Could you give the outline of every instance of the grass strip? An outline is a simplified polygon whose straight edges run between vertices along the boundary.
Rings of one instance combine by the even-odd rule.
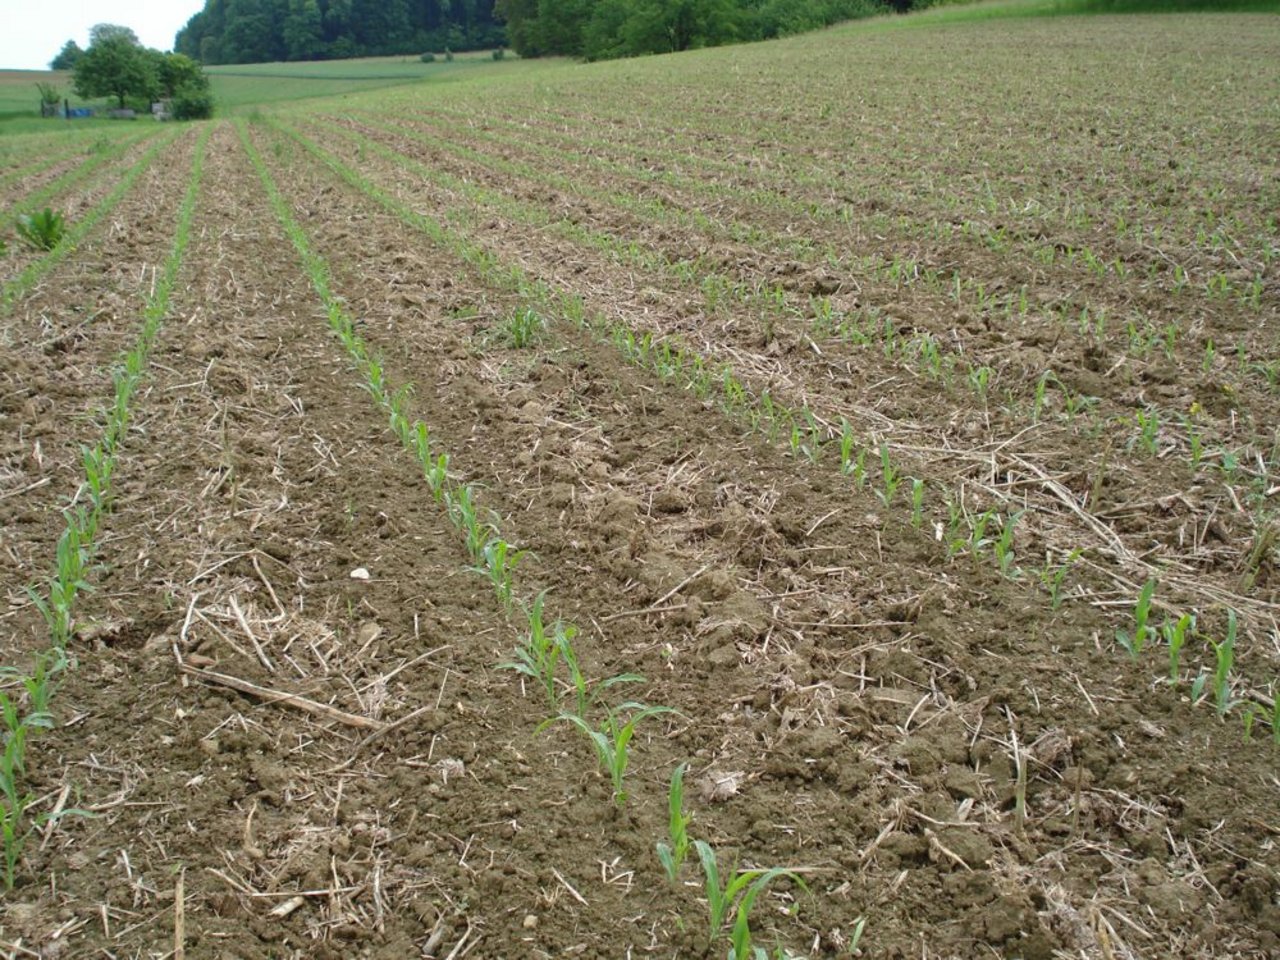
[[[56,545],[56,570],[39,589],[29,588],[30,597],[45,619],[52,645],[36,655],[33,669],[26,674],[9,667],[3,673],[26,692],[26,703],[0,690],[0,718],[4,725],[4,748],[0,758],[0,841],[3,845],[3,880],[6,891],[13,888],[24,845],[36,829],[52,820],[82,811],[68,810],[29,816],[35,797],[24,789],[26,749],[33,732],[54,726],[50,703],[59,674],[75,664],[67,649],[74,629],[74,608],[78,595],[92,588],[86,579],[94,556],[100,524],[110,508],[110,495],[118,454],[127,433],[131,402],[144,376],[149,356],[169,308],[171,296],[189,241],[202,174],[205,149],[212,128],[207,128],[197,142],[187,189],[179,209],[173,243],[158,280],[147,296],[138,337],[131,349],[122,355],[113,380],[115,393],[97,445],[81,449],[86,476],[78,494],[63,512],[66,525]]]

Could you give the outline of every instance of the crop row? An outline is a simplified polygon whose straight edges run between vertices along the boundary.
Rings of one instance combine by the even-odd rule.
[[[1245,249],[1236,237],[1240,225],[1216,224],[1213,218],[1188,226],[1186,238],[1173,237],[1167,208],[1150,213],[1161,218],[1142,228],[1112,209],[1106,210],[1107,230],[1101,230],[1093,215],[1071,211],[1077,197],[1053,198],[1054,182],[1045,178],[1025,197],[996,199],[987,180],[972,196],[949,196],[944,192],[951,184],[945,174],[929,171],[925,182],[906,187],[894,186],[914,174],[887,149],[880,170],[874,155],[853,167],[822,169],[812,150],[771,151],[762,156],[757,145],[744,146],[745,158],[720,159],[703,153],[710,146],[723,146],[702,136],[656,137],[652,126],[611,128],[609,137],[600,136],[600,122],[535,111],[511,117],[485,115],[485,126],[501,128],[502,134],[469,130],[469,136],[507,141],[510,149],[567,155],[581,164],[630,178],[647,189],[671,190],[688,201],[701,195],[705,207],[745,206],[748,222],[783,221],[865,241],[872,237],[911,249],[902,256],[947,263],[958,254],[971,269],[999,254],[1000,268],[1030,275],[1047,268],[1111,292],[1112,298],[1128,299],[1135,276],[1184,299],[1197,293],[1256,306],[1262,281],[1280,254],[1274,223]],[[440,107],[441,129],[454,131],[473,114],[472,109]],[[1058,205],[1066,219],[1055,221],[1046,214]],[[1241,259],[1252,266],[1241,276]],[[990,286],[994,277],[975,277]]]
[[[5,746],[0,768],[0,835],[3,841],[6,890],[12,887],[25,843],[39,826],[78,811],[59,807],[32,817],[29,811],[35,799],[24,787],[27,747],[34,732],[54,726],[51,701],[60,674],[75,664],[69,646],[75,627],[75,604],[80,594],[92,588],[89,581],[102,523],[109,511],[116,463],[129,428],[131,403],[144,378],[150,354],[169,309],[170,299],[190,237],[202,172],[207,130],[198,142],[188,183],[178,216],[170,252],[153,287],[148,291],[138,334],[131,348],[120,357],[112,379],[114,390],[111,404],[105,411],[101,434],[94,446],[81,448],[83,479],[75,496],[62,512],[65,526],[57,541],[54,573],[38,586],[29,589],[30,600],[43,617],[51,645],[36,655],[31,670],[12,677],[25,693],[25,701],[0,693],[0,711],[5,727]],[[151,150],[111,195],[118,200],[168,139]]]
[[[927,330],[901,331],[897,319],[876,305],[893,303],[895,314],[903,309],[899,284],[922,278],[918,263],[863,263],[857,308],[840,310],[829,296],[796,293],[764,272],[725,274],[703,257],[677,260],[635,242],[632,224],[606,229],[584,225],[574,211],[554,212],[520,199],[510,187],[504,192],[476,185],[465,169],[456,175],[445,171],[438,162],[426,164],[360,136],[357,150],[371,149],[447,190],[463,194],[505,216],[564,237],[624,264],[659,272],[702,301],[707,314],[723,317],[726,306],[742,307],[758,318],[766,343],[774,338],[776,327],[792,324],[794,336],[809,337],[838,356],[841,346],[872,347],[908,367],[913,375],[944,384],[967,379],[983,395],[1001,396],[1008,405],[1021,404],[1038,420],[1051,387],[1060,394],[1069,414],[1096,401],[1075,395],[1051,368],[1019,378],[1002,360],[1008,346],[966,342],[957,335],[937,336]],[[509,173],[607,204],[615,204],[640,217],[649,205],[617,192],[601,193],[548,172],[431,138],[432,146],[475,162],[485,169]],[[1150,423],[1167,424],[1161,447],[1178,438],[1167,426],[1185,420],[1189,441],[1205,447],[1205,427],[1148,402],[1136,409],[1124,404],[1106,426],[1142,433]],[[1156,351],[1172,361],[1180,332],[1173,323],[1154,331],[1145,320],[1141,329],[1131,323],[1124,351],[1141,365]],[[1253,363],[1245,352],[1233,364],[1213,363],[1214,372],[1225,374],[1224,387],[1236,395],[1247,376],[1261,375],[1280,390],[1280,365]],[[1025,325],[1028,311],[1025,286],[1020,297],[1005,298],[1001,318],[997,299],[977,290],[979,316],[987,316],[986,326]],[[968,307],[969,292],[957,274],[953,286],[927,269],[922,276],[936,289],[938,301],[919,303],[925,316]],[[1058,324],[1071,337],[1078,331],[1094,346],[1107,338],[1105,314],[1090,315],[1087,306],[1079,319]],[[1082,426],[1095,438],[1103,425],[1091,412]],[[1210,339],[1204,368],[1215,359]],[[1119,442],[1133,446],[1132,432]],[[1234,371],[1238,371],[1239,386],[1230,385]],[[1144,434],[1141,441],[1149,447],[1154,438]],[[414,141],[428,139],[409,132]]]
[[[407,415],[413,388],[390,383],[381,360],[357,330],[354,319],[334,293],[327,263],[315,252],[242,126],[241,138],[277,216],[327,312],[330,327],[363,377],[365,388],[388,418],[389,427],[404,449],[416,458],[429,490],[463,538],[471,569],[487,578],[508,616],[525,623],[524,639],[510,662],[500,665],[532,680],[546,697],[553,714],[539,729],[562,721],[583,732],[612,783],[615,803],[622,805],[627,799],[626,775],[637,725],[646,719],[676,713],[671,707],[644,704],[630,699],[611,705],[608,700],[610,690],[645,680],[630,672],[591,682],[584,672],[572,643],[578,628],[561,620],[551,620],[545,609],[546,589],[524,604],[518,600],[513,574],[526,552],[511,545],[499,532],[496,515],[479,506],[476,486],[450,480],[448,454],[433,446],[428,425]],[[804,882],[796,873],[780,868],[735,869],[722,880],[716,851],[704,840],[690,841],[682,805],[683,766],[673,774],[669,798],[673,809],[669,844],[660,842],[655,846],[673,885],[679,882],[679,870],[691,846],[697,851],[708,898],[710,941],[718,940],[730,920],[731,956],[753,957],[750,918],[755,901],[770,883],[785,876],[804,888]],[[517,344],[531,321],[527,312],[510,327]]]
[[[784,410],[777,423],[771,412],[776,403],[766,388],[766,412],[760,416],[771,434],[785,436],[796,454],[806,447],[816,459],[823,444],[838,442],[844,449],[851,449],[850,430],[840,424],[839,410]],[[1269,471],[1264,467],[1251,474],[1240,449],[1224,449],[1211,460],[1205,455],[1208,448],[1198,425],[1188,424],[1186,447],[1193,470],[1204,469],[1211,462],[1220,463],[1229,483],[1245,483],[1244,496],[1256,503],[1265,493]],[[1026,423],[1009,428],[1011,435],[1039,422],[1045,413],[1047,388],[1058,385],[1065,397],[1062,415],[1069,427],[1076,418],[1075,397],[1061,383],[1046,375],[1034,383],[1033,402],[1027,405]],[[940,496],[931,493],[932,513],[929,523],[944,531],[947,545],[957,542],[957,522],[963,518],[963,498],[943,489]],[[1139,445],[1138,450],[1153,456],[1167,444],[1168,435],[1161,436],[1162,422],[1156,410],[1138,410],[1138,435],[1133,442],[1124,437],[1111,442],[1114,447]],[[992,372],[988,367],[969,370],[963,381],[983,406],[994,392],[989,379]],[[504,217],[521,216],[537,228],[547,217],[539,208],[510,203],[498,208]],[[442,187],[466,195],[473,203],[465,205],[468,209],[478,202],[494,201],[483,189],[450,177]],[[1101,428],[1112,424],[1099,420],[1081,402],[1080,407],[1085,415],[1076,431],[1097,441]],[[664,336],[656,354],[662,366],[671,366],[670,356],[687,354],[672,338]],[[441,175],[413,161],[400,159],[416,176],[440,179]],[[565,232],[576,232],[584,244],[599,248],[588,230],[569,224]],[[693,379],[704,382],[709,378],[710,358],[700,359]],[[455,211],[453,223],[474,228],[475,222],[482,217]],[[895,347],[896,336],[882,344],[886,358],[909,351]],[[642,345],[641,353],[646,356],[655,339],[652,335],[634,335]],[[1105,530],[1099,522],[1084,525],[1083,533],[1094,537]],[[881,453],[882,442],[862,440],[857,445]],[[1101,544],[1107,549],[1119,546],[1114,534],[1107,533]],[[913,511],[913,521],[918,527],[922,515],[918,506]],[[975,529],[972,525],[961,541],[973,541]],[[1118,425],[1126,433],[1133,428],[1126,419]],[[1265,537],[1265,521],[1254,536]],[[1057,552],[1064,557],[1073,551],[1065,547]],[[938,499],[946,508],[939,516]],[[913,501],[923,491],[915,487]],[[1169,424],[1170,416],[1162,426],[1167,432]],[[894,467],[892,474],[897,477],[902,472]],[[863,476],[863,471],[854,469],[855,476]],[[386,151],[375,144],[372,149]]]
[[[623,355],[690,390],[702,399],[719,394],[723,407],[775,441],[787,444],[793,456],[818,462],[832,446],[840,448],[839,469],[859,486],[870,484],[887,508],[910,494],[910,515],[905,521],[917,529],[923,525],[925,484],[904,474],[894,463],[884,443],[858,443],[847,421],[835,426],[807,406],[791,408],[775,400],[767,390],[753,393],[728,365],[716,364],[673,336],[659,340],[636,333],[623,323],[591,313],[575,294],[556,291],[515,267],[502,265],[491,253],[462,239],[396,199],[314,143],[292,133],[301,144],[346,181],[437,242],[449,246],[491,283],[518,293],[541,311],[590,328],[603,340],[614,343]],[[940,491],[946,509],[945,520],[934,521],[949,558],[959,555],[988,556],[1005,577],[1022,578],[1024,573],[1013,552],[1013,534],[1020,515],[1011,505],[1005,512],[967,510],[961,497],[952,498],[944,490]],[[1043,583],[1055,609],[1063,597],[1063,578],[1075,571],[1079,552],[1063,549],[1057,559],[1032,579]],[[1170,575],[1168,579],[1182,588],[1234,604],[1247,605],[1245,599],[1216,591]]]
[[[756,252],[769,251],[805,269],[797,279],[772,277],[753,260],[734,263],[749,286],[783,295],[792,284],[830,290],[857,289],[858,313],[887,302],[922,319],[969,314],[965,327],[990,331],[1015,325],[1023,337],[1053,342],[1055,350],[1106,344],[1141,361],[1161,351],[1173,360],[1174,351],[1199,365],[1202,349],[1243,351],[1240,374],[1280,388],[1280,373],[1265,343],[1232,342],[1224,312],[1255,316],[1270,302],[1261,272],[1239,288],[1220,271],[1192,286],[1185,269],[1175,265],[1166,295],[1177,299],[1209,329],[1192,343],[1187,315],[1174,324],[1151,320],[1152,287],[1170,269],[1167,259],[1156,257],[1141,271],[1130,262],[1094,253],[1085,242],[1070,243],[1041,230],[1019,260],[1007,231],[992,232],[970,219],[954,225],[954,212],[939,220],[946,236],[921,235],[919,212],[908,219],[915,233],[897,242],[893,255],[881,252],[898,219],[874,215],[853,225],[844,214],[832,215],[829,203],[795,201],[784,188],[744,191],[726,186],[721,176],[681,174],[675,158],[655,172],[648,169],[654,151],[651,144],[640,145],[626,162],[611,161],[577,146],[571,153],[585,176],[568,176],[548,171],[564,167],[568,143],[533,141],[527,122],[512,123],[502,136],[475,130],[467,134],[485,146],[479,151],[457,142],[458,117],[445,129],[422,134],[420,121],[401,130],[439,153],[451,154],[552,186],[569,197],[589,197],[594,208],[604,203],[660,227],[675,226],[718,243],[746,245]],[[983,347],[949,321],[930,336],[967,355],[981,356]],[[791,306],[799,314],[814,315],[813,302],[832,299],[812,294]],[[679,257],[683,270],[704,268],[698,258]],[[1049,270],[1057,282],[1045,289],[1037,280]],[[592,182],[603,175],[612,189],[593,188]],[[1076,292],[1063,298],[1059,283],[1067,281]],[[974,265],[996,264],[995,270],[973,273]],[[532,155],[534,163],[511,160],[521,154]],[[615,153],[618,148],[610,141],[601,147]],[[722,283],[712,282],[711,291],[725,289]],[[734,201],[751,201],[745,210]],[[1088,291],[1109,278],[1099,291]],[[791,212],[777,221],[782,208]]]

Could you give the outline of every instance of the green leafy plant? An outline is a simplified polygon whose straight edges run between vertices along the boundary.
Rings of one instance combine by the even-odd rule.
[[[970,535],[968,541],[969,553],[976,560],[980,555],[983,548],[990,545],[990,541],[986,536],[986,528],[996,516],[996,511],[993,509],[985,511],[976,518],[970,530]]]
[[[1157,583],[1153,577],[1145,583],[1141,589],[1134,611],[1135,626],[1132,634],[1122,630],[1116,630],[1116,640],[1129,653],[1131,658],[1137,660],[1146,642],[1155,631],[1148,625],[1152,601]]]
[[[1047,567],[1040,572],[1040,579],[1050,596],[1052,610],[1056,612],[1061,606],[1063,599],[1063,590],[1066,578],[1083,552],[1078,549],[1072,551],[1064,561],[1064,562],[1056,567]]]
[[[841,471],[845,476],[854,473],[854,457],[856,446],[852,427],[846,418],[841,418],[840,453]]]
[[[756,900],[770,884],[779,879],[789,879],[807,892],[806,884],[792,869],[780,868],[734,870],[722,883],[715,851],[706,841],[697,840],[693,845],[704,873],[704,885],[709,911],[709,935],[712,942],[717,941],[731,910],[736,914],[730,936],[731,947],[729,955],[730,960],[754,960],[759,954],[753,952],[750,925],[750,916]]]
[[[518,349],[523,349],[532,345],[540,339],[546,328],[546,320],[531,308],[525,308],[515,312],[503,322],[500,328],[501,337],[509,345]]]
[[[1152,409],[1147,411],[1140,410],[1136,411],[1135,416],[1139,429],[1138,437],[1128,445],[1131,449],[1136,443],[1142,451],[1150,455],[1155,455],[1158,451],[1158,441],[1160,426],[1160,421],[1158,411]]]
[[[448,513],[455,526],[464,533],[468,553],[478,565],[483,559],[484,548],[497,533],[492,523],[481,519],[475,499],[473,486],[466,485],[447,492],[445,498]]]
[[[1180,662],[1181,652],[1190,633],[1194,632],[1195,618],[1190,614],[1183,614],[1175,622],[1166,622],[1161,628],[1168,648],[1169,670],[1169,681],[1173,686],[1178,683],[1180,671]]]
[[[488,540],[481,549],[481,562],[471,569],[488,577],[499,599],[509,611],[513,601],[513,575],[516,565],[527,555],[527,551],[515,549],[500,537],[495,536]]]
[[[999,535],[992,544],[1001,574],[1010,578],[1016,578],[1020,574],[1013,565],[1016,557],[1013,547],[1013,541],[1014,527],[1023,512],[1019,511],[1007,515],[1004,520]]]
[[[630,760],[629,746],[634,736],[637,724],[648,717],[677,712],[673,708],[662,706],[648,706],[630,700],[616,708],[608,708],[604,719],[597,729],[579,714],[561,713],[539,724],[539,732],[556,722],[567,722],[579,729],[591,742],[601,766],[609,775],[612,783],[614,802],[620,806],[626,802],[625,776]]]
[[[924,482],[918,478],[913,478],[912,483],[912,512],[911,523],[913,527],[919,529],[923,522]]]
[[[574,709],[578,717],[585,717],[592,702],[599,699],[602,692],[618,685],[644,682],[645,677],[632,673],[625,673],[606,678],[593,684],[589,682],[582,668],[576,652],[571,643],[557,636],[557,641],[560,646],[560,656],[564,661],[569,673],[569,690],[574,700]]]
[[[576,627],[557,621],[549,630],[544,623],[543,614],[547,590],[538,593],[533,603],[526,611],[528,628],[523,645],[515,649],[513,661],[501,664],[498,668],[514,670],[534,680],[542,687],[551,707],[556,708],[558,701],[555,680],[556,667],[561,657],[562,649],[570,644],[577,631]]]
[[[881,465],[882,481],[882,489],[875,491],[886,507],[891,503],[902,478],[900,474],[890,461],[888,445],[882,440],[879,446],[879,456]]]
[[[53,250],[64,238],[68,229],[65,217],[47,206],[44,210],[19,216],[16,223],[16,231],[21,239],[34,249],[48,251]]]
[[[1222,642],[1208,641],[1214,654],[1215,660],[1212,687],[1216,711],[1220,717],[1225,715],[1235,703],[1230,696],[1230,676],[1234,663],[1234,653],[1237,631],[1237,616],[1235,610],[1229,610],[1227,633],[1225,638]]]
[[[659,841],[656,845],[656,852],[670,882],[674,884],[677,880],[680,869],[687,857],[690,844],[687,828],[692,819],[692,815],[685,812],[683,802],[683,781],[688,764],[680,764],[673,772],[669,789],[668,809],[669,813],[668,827],[670,843]]]

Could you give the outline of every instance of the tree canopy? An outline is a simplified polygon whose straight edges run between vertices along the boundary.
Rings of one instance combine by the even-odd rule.
[[[91,44],[74,63],[73,83],[76,94],[82,98],[115,97],[120,108],[124,108],[128,100],[148,101],[158,97],[170,98],[185,105],[181,119],[210,115],[212,108],[208,79],[198,62],[180,53],[167,53],[143,47],[132,29],[111,24],[100,24],[91,29]]]
[[[674,52],[741,41],[768,39],[818,28],[835,22],[885,12],[888,5],[882,0],[498,0],[496,10],[506,21],[511,46],[522,56],[569,55],[591,60],[644,54]]]
[[[175,39],[175,50],[207,64],[333,59],[363,56],[422,53],[426,51],[478,49],[506,45],[506,34],[494,15],[494,0],[206,0],[204,8],[190,19]]]
[[[155,61],[136,43],[121,35],[110,35],[91,44],[76,64],[74,70],[74,89],[78,96],[88,98],[111,96],[117,98],[119,107],[124,108],[128,97],[151,98],[158,90],[158,80]]]
[[[50,70],[72,70],[84,52],[73,39],[67,41],[59,52],[50,63]]]

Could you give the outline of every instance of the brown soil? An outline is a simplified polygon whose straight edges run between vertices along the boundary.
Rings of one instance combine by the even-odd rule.
[[[515,572],[520,605],[546,590],[548,615],[577,625],[576,649],[591,679],[643,674],[620,695],[678,711],[640,724],[621,805],[584,738],[565,722],[538,729],[551,710],[538,688],[500,666],[521,640],[523,618],[497,601],[340,343],[231,122],[212,134],[190,247],[136,407],[73,647],[78,663],[55,693],[58,727],[33,738],[27,771],[37,810],[81,809],[29,840],[16,887],[0,905],[0,948],[18,956],[377,957],[717,957],[694,864],[669,885],[653,852],[667,832],[666,785],[676,764],[687,762],[692,829],[727,865],[803,867],[807,890],[780,882],[756,906],[757,942],[813,957],[843,957],[859,918],[867,918],[862,957],[1271,957],[1280,953],[1275,757],[1265,720],[1242,742],[1239,705],[1225,722],[1189,698],[1187,676],[1207,663],[1202,639],[1186,653],[1181,685],[1164,683],[1163,648],[1132,664],[1111,638],[1132,625],[1133,577],[1156,562],[1211,635],[1222,636],[1226,598],[1243,613],[1236,695],[1260,704],[1274,661],[1275,579],[1240,586],[1251,516],[1233,488],[1130,452],[1109,417],[1123,409],[1124,390],[1100,389],[1106,414],[1096,437],[1055,417],[1028,433],[1025,415],[928,382],[902,363],[837,343],[808,344],[795,318],[762,339],[760,317],[700,314],[687,287],[492,210],[453,209],[465,200],[366,153],[359,167],[368,180],[487,251],[634,330],[678,335],[784,396],[873,424],[934,488],[957,490],[971,509],[1020,497],[1030,512],[1016,542],[1022,577],[1004,578],[987,558],[951,557],[901,496],[888,506],[841,474],[830,450],[815,464],[626,359],[611,343],[554,315],[531,347],[510,346],[502,324],[530,303],[349,186],[270,124],[244,127],[392,386],[415,385],[408,405],[510,543],[530,551]],[[50,570],[60,504],[75,493],[78,445],[92,441],[112,362],[136,334],[149,271],[167,256],[195,140],[184,136],[93,239],[5,319],[0,379],[3,663],[19,663],[44,640],[22,586]],[[1098,533],[1092,516],[1138,560],[1094,548],[1053,612],[1030,565]],[[425,152],[444,169],[564,215],[583,216],[589,201]],[[1258,389],[1205,416],[1215,442],[1253,441],[1272,400]],[[592,206],[592,224],[667,252],[705,240]],[[1080,496],[1077,515],[1009,468],[1009,450]],[[765,247],[740,275],[769,275],[786,266]],[[924,297],[902,308],[922,325],[942,320]],[[337,136],[324,145],[354,161],[354,146]],[[1188,351],[1171,361],[1184,378],[1197,361]],[[1028,348],[971,334],[987,350]],[[1025,763],[1025,812],[1018,801],[1017,762]]]

